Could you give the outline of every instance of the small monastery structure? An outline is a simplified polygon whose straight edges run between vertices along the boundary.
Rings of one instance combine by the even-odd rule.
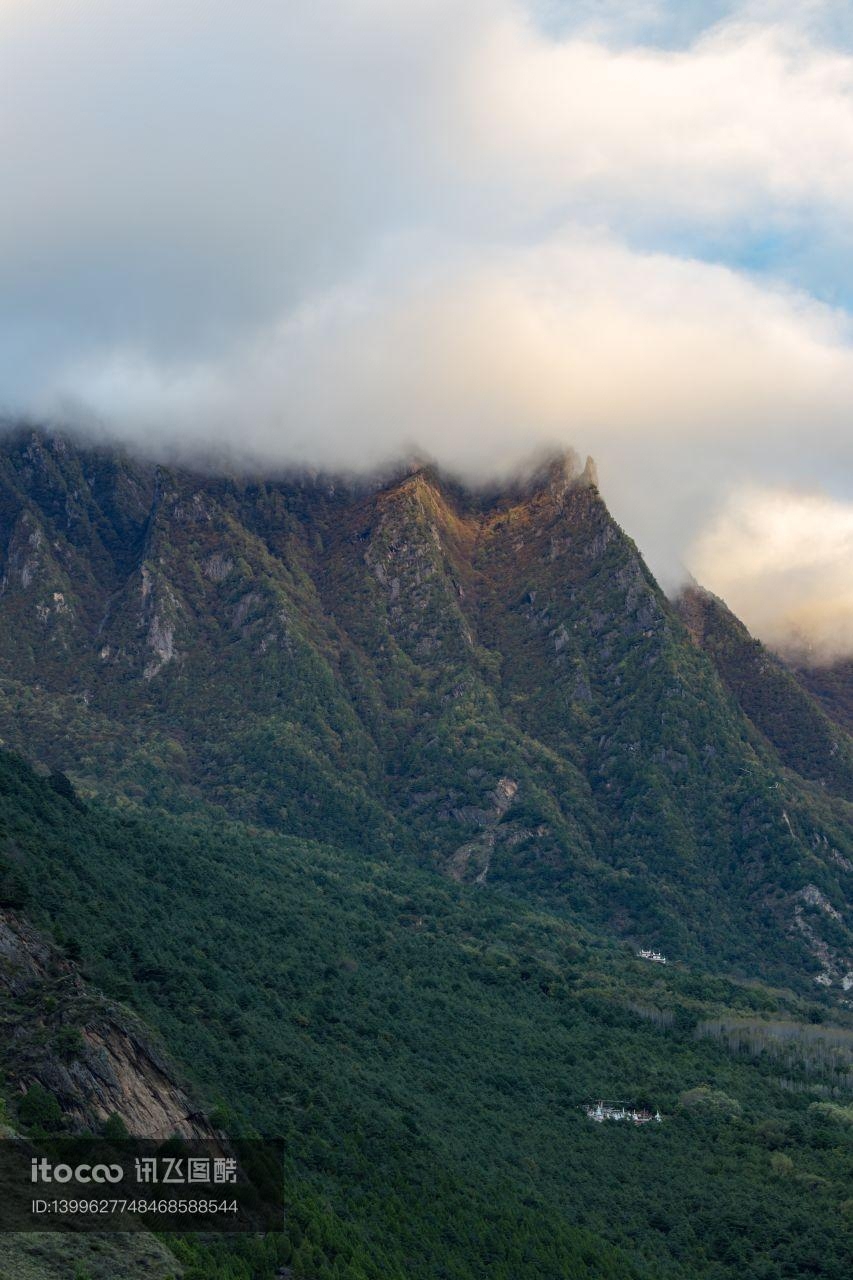
[[[590,1120],[599,1123],[607,1121],[627,1121],[638,1125],[652,1122],[661,1123],[663,1118],[658,1110],[653,1111],[643,1108],[632,1108],[623,1103],[608,1103],[600,1100],[596,1102],[584,1104],[583,1109]]]
[[[649,949],[640,949],[637,953],[638,957],[657,963],[666,965],[668,962],[666,957],[658,951]]]

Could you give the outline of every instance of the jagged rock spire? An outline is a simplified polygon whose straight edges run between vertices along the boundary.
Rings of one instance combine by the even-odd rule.
[[[547,493],[557,499],[562,498],[572,488],[598,486],[597,470],[594,460],[588,456],[582,469],[579,456],[572,448],[566,448],[549,454],[530,472],[528,478],[523,481],[523,489],[532,495],[538,493]]]
[[[598,488],[599,484],[597,466],[592,456],[588,455],[585,464],[583,471],[578,479],[578,485],[585,487],[593,487]]]

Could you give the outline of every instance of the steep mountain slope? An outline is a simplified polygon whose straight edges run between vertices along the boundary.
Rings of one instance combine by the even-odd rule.
[[[534,910],[486,885],[460,885],[410,863],[216,823],[117,813],[94,801],[84,809],[21,762],[0,753],[0,830],[37,921],[77,945],[86,973],[110,995],[129,1000],[161,1033],[205,1097],[218,1099],[233,1131],[248,1126],[285,1136],[287,1218],[282,1239],[234,1241],[229,1255],[207,1240],[170,1240],[192,1280],[266,1280],[287,1266],[295,1280],[480,1280],[486,1273],[507,1280],[770,1280],[811,1275],[847,1280],[853,1248],[846,1099],[853,1079],[853,1022],[830,1025],[818,1000],[645,962],[542,910]],[[661,1107],[661,1125],[596,1125],[580,1105],[602,1094]],[[86,1049],[68,1044],[70,1063]]]
[[[811,695],[818,700],[828,716],[845,729],[848,734],[853,734],[853,659],[839,659],[827,665],[806,665],[798,663],[792,665],[793,672]]]
[[[296,476],[258,480],[166,470],[71,444],[61,437],[24,431],[6,440],[0,461],[0,736],[50,767],[65,769],[82,789],[185,812],[212,813],[431,866],[458,881],[487,884],[558,906],[584,922],[702,963],[807,986],[817,979],[844,1000],[853,970],[853,861],[849,761],[817,705],[791,681],[788,712],[762,721],[717,655],[698,646],[601,500],[591,464],[582,473],[571,457],[556,459],[525,481],[494,492],[467,489],[424,466],[382,481]]]
[[[749,632],[718,598],[696,586],[685,589],[675,603],[695,643],[710,656],[720,675],[747,716],[773,746],[784,765],[846,799],[853,800],[853,740],[838,723],[833,721],[783,662],[750,636]]]
[[[25,437],[3,462],[0,534],[4,542],[2,651],[6,673],[31,691],[13,711],[37,738],[67,755],[87,782],[111,777],[131,795],[188,805],[200,794],[230,811],[276,822],[291,801],[290,824],[312,831],[337,819],[351,833],[378,815],[368,798],[372,748],[335,676],[335,641],[317,619],[315,592],[300,563],[303,548],[277,495],[241,494],[235,485],[182,477],[120,461],[109,466],[99,453],[79,454],[58,438]],[[278,554],[272,555],[264,538],[234,516],[243,504],[251,507],[276,539]],[[262,761],[264,785],[242,786],[247,762]]]

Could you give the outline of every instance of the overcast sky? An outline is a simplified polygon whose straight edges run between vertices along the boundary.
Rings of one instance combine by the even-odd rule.
[[[826,651],[853,648],[853,0],[741,4],[715,0],[239,0],[0,0],[0,411],[98,428],[156,452],[226,446],[253,460],[367,466],[416,446],[473,475],[508,468],[542,444],[564,444],[597,457],[604,495],[669,587],[687,565],[764,637],[779,643],[794,630]]]

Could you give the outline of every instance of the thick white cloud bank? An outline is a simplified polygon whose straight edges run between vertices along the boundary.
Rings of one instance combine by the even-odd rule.
[[[185,456],[224,448],[253,462],[368,466],[416,445],[470,474],[506,470],[540,444],[571,444],[598,457],[606,497],[670,586],[683,561],[774,644],[795,630],[834,650],[853,647],[853,599],[841,586],[851,547],[838,532],[853,497],[853,336],[849,314],[853,299],[853,4],[686,3],[682,5],[503,0],[243,0],[128,0],[0,2],[0,405],[8,413],[50,418]],[[823,554],[779,584],[790,553],[778,522]]]
[[[825,496],[780,490],[746,489],[732,495],[692,549],[697,569],[707,580],[714,580],[735,612],[752,617],[755,627],[772,643],[822,662],[853,650],[853,504],[829,500]]]

